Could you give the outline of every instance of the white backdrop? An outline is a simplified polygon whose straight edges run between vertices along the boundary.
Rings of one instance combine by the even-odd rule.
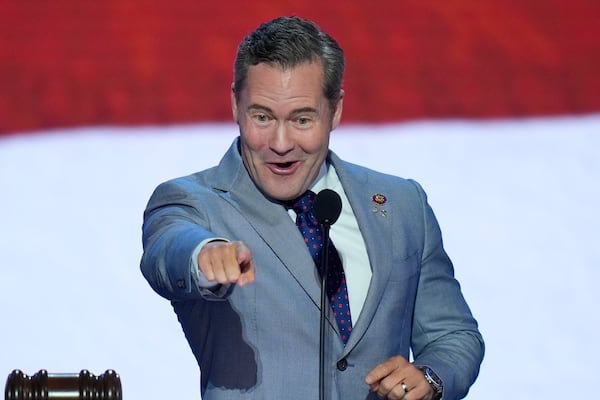
[[[600,349],[598,342],[600,291],[596,286],[600,280],[600,156],[600,115],[586,117],[485,122],[427,122],[374,126],[343,126],[332,135],[332,148],[345,159],[400,176],[415,178],[424,186],[442,227],[446,248],[454,262],[457,275],[486,340],[487,352],[480,376],[467,398],[487,400],[588,397],[594,388],[587,376],[596,376]],[[0,261],[3,275],[0,285],[0,376],[18,368],[30,375],[43,368],[51,372],[77,372],[85,368],[98,375],[110,367],[120,373],[125,399],[160,399],[199,400],[199,371],[168,302],[153,293],[139,272],[142,211],[151,192],[160,181],[215,165],[236,135],[236,127],[228,124],[166,127],[120,128],[93,128],[0,138]]]

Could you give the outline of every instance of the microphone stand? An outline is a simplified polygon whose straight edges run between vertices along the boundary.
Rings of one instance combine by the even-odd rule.
[[[323,189],[316,197],[313,209],[318,222],[321,224],[324,242],[323,243],[323,251],[321,255],[321,294],[320,333],[319,366],[319,400],[325,400],[325,340],[327,312],[329,310],[327,298],[327,278],[329,266],[328,254],[330,243],[330,228],[337,220],[340,215],[342,206],[341,198],[335,191],[328,189]]]
[[[319,362],[319,400],[325,400],[325,343],[326,321],[327,312],[328,308],[327,303],[327,285],[328,263],[328,253],[330,241],[329,238],[329,233],[331,225],[327,219],[322,224],[324,243],[324,247],[321,256],[322,260],[321,264],[322,268],[321,285],[320,335]]]

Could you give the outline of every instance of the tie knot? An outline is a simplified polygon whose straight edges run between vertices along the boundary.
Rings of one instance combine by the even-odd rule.
[[[313,208],[313,204],[316,197],[315,193],[309,190],[308,190],[299,198],[294,202],[293,207],[294,211],[298,214],[302,214],[304,213],[311,212]]]

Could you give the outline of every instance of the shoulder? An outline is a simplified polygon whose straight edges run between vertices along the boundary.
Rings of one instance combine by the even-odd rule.
[[[186,193],[193,192],[199,192],[210,191],[211,184],[210,183],[212,172],[215,168],[211,168],[206,170],[183,176],[170,179],[159,184],[154,191],[154,195],[161,194],[161,195],[182,196]]]
[[[200,194],[203,193],[217,193],[226,192],[231,190],[241,183],[245,183],[245,178],[247,177],[238,148],[238,139],[235,139],[220,161],[218,165],[184,176],[174,178],[160,184],[156,189],[155,193],[171,192],[174,191],[183,194],[188,192]]]
[[[175,207],[192,212],[200,212],[200,210],[210,209],[211,205],[215,206],[222,201],[221,191],[215,188],[211,181],[211,176],[214,172],[214,168],[212,168],[185,176],[177,177],[160,183],[153,191],[146,206],[146,213],[155,210],[161,209],[167,207]]]
[[[404,196],[414,196],[422,200],[426,200],[426,195],[422,187],[416,180],[386,173],[377,170],[340,159],[335,153],[330,152],[330,160],[336,171],[340,180],[345,188],[349,187],[353,189],[377,191],[386,191],[392,193],[401,194]]]

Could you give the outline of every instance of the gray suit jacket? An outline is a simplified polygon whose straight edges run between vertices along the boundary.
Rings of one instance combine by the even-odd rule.
[[[217,167],[161,184],[152,195],[144,215],[142,272],[154,290],[171,301],[188,341],[201,369],[201,393],[204,400],[239,399],[318,399],[320,282],[312,259],[297,228],[283,206],[266,198],[253,183],[243,165],[236,140]],[[333,316],[329,319],[326,349],[326,392],[331,400],[376,399],[364,382],[365,375],[376,365],[394,355],[413,356],[415,364],[431,366],[444,381],[444,399],[462,399],[476,378],[483,355],[483,341],[453,273],[453,267],[443,248],[439,226],[421,188],[416,182],[375,172],[343,161],[330,151],[329,160],[334,166],[354,211],[366,243],[372,276],[364,306],[346,346],[341,342]],[[244,241],[253,251],[257,271],[255,283],[243,288],[233,286],[220,298],[194,284],[190,262],[193,249],[203,240],[213,236]],[[384,193],[386,216],[373,212],[373,194]]]

